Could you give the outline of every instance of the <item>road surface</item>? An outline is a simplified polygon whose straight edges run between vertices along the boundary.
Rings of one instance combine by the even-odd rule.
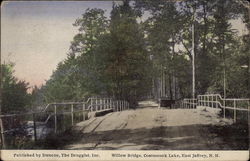
[[[217,115],[207,111],[194,109],[174,109],[158,108],[157,105],[149,101],[140,102],[140,108],[134,110],[130,110],[110,113],[104,116],[98,117],[94,117],[86,121],[78,123],[70,132],[69,136],[64,135],[64,140],[68,143],[60,148],[67,149],[81,150],[85,149],[98,150],[98,149],[103,150],[123,149],[128,150],[158,150],[156,149],[164,150],[198,150],[235,149],[246,149],[247,147],[246,138],[248,132],[246,129],[240,129],[241,131],[237,131],[236,136],[231,128],[232,121],[228,119],[223,119]],[[246,137],[242,136],[242,132]]]

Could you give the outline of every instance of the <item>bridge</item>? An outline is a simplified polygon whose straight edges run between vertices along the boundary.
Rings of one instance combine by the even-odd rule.
[[[147,150],[166,149],[175,150],[202,150],[229,149],[233,150],[248,149],[248,129],[249,99],[223,99],[219,94],[210,94],[206,95],[200,95],[195,99],[187,98],[175,103],[171,108],[159,106],[159,102],[149,99],[139,102],[139,106],[135,109],[131,109],[128,102],[124,100],[117,100],[110,98],[92,97],[85,101],[81,102],[73,102],[53,103],[49,104],[41,111],[22,114],[1,115],[4,125],[3,132],[10,147],[16,147],[13,145],[18,145],[20,140],[25,141],[29,139],[34,140],[34,146],[43,147],[46,149],[96,149],[108,149]],[[21,146],[19,148],[26,148]]]

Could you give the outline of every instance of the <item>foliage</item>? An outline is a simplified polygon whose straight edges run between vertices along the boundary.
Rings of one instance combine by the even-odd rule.
[[[196,86],[196,94],[203,94],[207,92],[223,94],[224,82],[224,75],[226,79],[226,95],[229,97],[249,97],[249,46],[249,34],[240,36],[232,27],[232,20],[242,18],[249,30],[249,19],[247,9],[240,10],[243,6],[235,1],[217,0],[206,1],[202,0],[172,1],[164,1],[143,0],[131,1],[125,0],[120,4],[113,4],[109,20],[105,15],[105,11],[98,9],[87,9],[82,17],[78,18],[74,24],[79,29],[79,33],[76,35],[71,43],[70,50],[66,59],[58,64],[57,68],[51,77],[42,88],[46,102],[69,100],[79,100],[89,96],[103,96],[112,97],[129,100],[133,105],[142,97],[151,93],[157,97],[159,97],[158,91],[164,81],[166,96],[172,99],[178,99],[191,96],[192,66],[192,36],[191,27],[194,23],[195,35],[195,45],[194,50],[195,54]],[[248,70],[240,67],[248,64]],[[152,92],[152,87],[156,89]]]
[[[14,75],[14,69],[13,71],[14,64],[12,63],[9,64],[3,64],[1,65],[2,75],[2,103],[1,105],[2,109],[1,109],[3,113],[13,113],[23,111],[21,112],[29,110],[28,104],[29,106],[30,104],[30,96],[27,92],[28,88],[28,83],[24,81],[20,80],[17,79]]]

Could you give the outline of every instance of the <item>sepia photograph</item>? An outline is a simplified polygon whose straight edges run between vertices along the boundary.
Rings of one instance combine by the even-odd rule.
[[[86,0],[84,1],[2,1],[1,6],[1,59],[0,122],[1,138],[0,143],[1,149],[0,154],[7,156],[8,150],[17,150],[10,157],[19,160],[31,159],[30,157],[62,159],[90,159],[103,160],[98,152],[106,152],[110,153],[111,160],[136,159],[146,160],[150,159],[199,160],[222,160],[220,152],[236,151],[249,158],[250,66],[250,3],[245,0],[144,0],[98,1]],[[182,153],[171,153],[176,151],[182,151]],[[39,152],[27,153],[31,150]],[[204,153],[211,150],[211,154]],[[230,159],[230,155],[224,155]]]

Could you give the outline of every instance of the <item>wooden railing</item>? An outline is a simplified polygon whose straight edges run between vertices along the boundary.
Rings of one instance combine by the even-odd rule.
[[[3,127],[1,127],[1,131],[5,136],[7,142],[12,145],[16,145],[15,141],[17,137],[20,139],[20,137],[24,139],[31,138],[36,141],[36,140],[44,138],[47,134],[52,133],[59,133],[64,131],[68,129],[77,123],[88,119],[88,113],[101,111],[113,109],[111,110],[116,111],[121,111],[129,109],[129,102],[122,100],[117,100],[110,98],[91,97],[87,101],[81,102],[74,102],[52,103],[46,105],[44,109],[38,112],[33,112],[18,114],[12,114],[0,115],[3,122]]]
[[[220,94],[207,94],[205,95],[198,95],[197,98],[192,99],[188,98],[183,99],[182,105],[181,108],[185,108],[192,109],[198,107],[203,107],[218,108],[223,110],[223,117],[225,118],[231,114],[234,121],[235,122],[237,121],[237,113],[241,113],[241,115],[247,115],[250,110],[249,111],[250,105],[250,99],[246,98],[222,98]],[[238,116],[239,118],[240,116],[240,115]]]
[[[193,109],[196,108],[197,104],[197,99],[195,98],[187,98],[183,99],[183,100],[181,108]]]
[[[220,94],[208,94],[206,95],[198,95],[198,106],[201,106],[215,108],[221,108],[223,111],[223,117],[225,118],[227,114],[226,115],[226,111],[228,111],[228,113],[233,113],[233,119],[235,123],[237,119],[237,111],[239,111],[247,113],[250,111],[250,99],[246,98],[222,98]]]

